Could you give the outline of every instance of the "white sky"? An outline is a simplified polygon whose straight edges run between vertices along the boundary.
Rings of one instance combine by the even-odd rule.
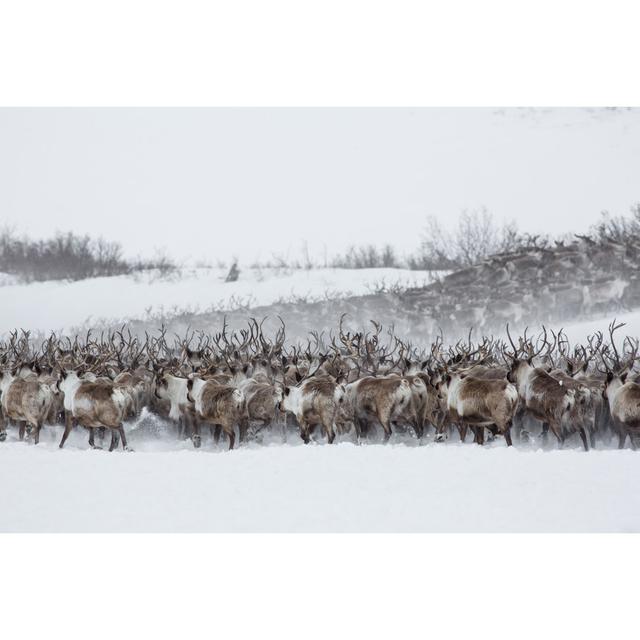
[[[516,220],[522,230],[562,232],[585,229],[604,209],[623,214],[640,198],[640,111],[440,109],[201,109],[4,109],[0,109],[0,221],[37,237],[68,228],[121,241],[128,255],[149,254],[161,247],[177,258],[227,259],[236,254],[243,262],[269,258],[275,253],[298,257],[305,240],[312,255],[333,254],[352,244],[389,242],[405,253],[416,249],[427,216],[435,215],[448,226],[464,208],[486,207],[498,220]]]

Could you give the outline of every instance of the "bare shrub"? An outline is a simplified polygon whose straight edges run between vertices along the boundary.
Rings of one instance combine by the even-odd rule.
[[[381,268],[400,268],[402,265],[392,246],[388,244],[379,249],[374,245],[366,245],[358,247],[351,246],[345,254],[336,256],[330,263],[332,267],[348,269]]]
[[[419,252],[409,259],[409,267],[415,269],[454,269],[472,265],[494,254],[510,252],[529,246],[548,242],[538,236],[530,236],[519,232],[514,222],[508,222],[501,225],[495,222],[491,213],[483,208],[478,210],[463,211],[454,230],[450,232],[443,228],[435,217],[429,217]]]
[[[628,242],[631,237],[640,237],[640,203],[637,203],[631,207],[629,216],[613,216],[607,211],[602,211],[600,221],[591,228],[591,233],[596,236],[599,241],[610,241],[623,243]]]
[[[11,274],[26,282],[61,279],[79,280],[92,277],[121,275],[149,269],[157,269],[164,274],[176,268],[174,264],[165,254],[158,254],[153,259],[129,261],[123,257],[121,244],[100,238],[94,239],[87,235],[78,235],[71,232],[63,233],[59,232],[53,237],[43,240],[32,240],[25,236],[19,237],[8,227],[0,232],[0,272]]]

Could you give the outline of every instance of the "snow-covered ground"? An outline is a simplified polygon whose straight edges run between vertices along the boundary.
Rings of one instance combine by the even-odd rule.
[[[0,334],[16,328],[44,331],[67,329],[98,322],[115,322],[127,319],[141,319],[156,313],[170,313],[174,311],[206,311],[213,308],[223,310],[247,304],[258,306],[270,304],[279,300],[303,297],[314,299],[326,296],[361,295],[372,293],[380,285],[418,286],[433,281],[433,272],[398,269],[363,269],[359,270],[337,269],[242,269],[238,282],[228,283],[224,281],[228,270],[215,268],[183,269],[165,278],[153,273],[145,273],[135,276],[100,277],[73,282],[57,281],[0,286]]]
[[[636,338],[640,337],[640,309],[631,311],[623,312],[612,310],[608,315],[600,315],[596,317],[551,325],[547,325],[547,329],[557,331],[561,329],[569,340],[571,346],[582,343],[586,344],[587,337],[592,336],[598,331],[603,333],[605,341],[609,341],[608,327],[615,318],[616,324],[624,323],[624,326],[617,330],[615,334],[616,343],[620,348],[626,336]],[[528,325],[528,335],[535,335],[542,331],[542,327],[533,323]],[[506,331],[498,332],[498,337],[506,341],[507,337]]]
[[[616,332],[616,342],[623,340],[624,336],[640,337],[640,310],[636,310],[631,312],[619,313],[612,312],[609,316],[576,322],[569,324],[564,327],[564,331],[572,344],[585,340],[587,336],[592,335],[597,331],[603,332],[606,340],[608,340],[608,326],[615,317],[616,323],[623,323],[626,325]]]
[[[291,531],[386,532],[423,531],[445,532],[640,531],[640,456],[631,450],[596,450],[584,453],[574,441],[564,450],[541,450],[536,444],[507,448],[501,438],[484,447],[451,441],[445,444],[427,443],[420,446],[409,436],[394,435],[390,445],[370,444],[355,446],[345,435],[339,444],[304,446],[292,432],[286,445],[275,437],[268,446],[249,445],[230,452],[215,448],[208,437],[199,451],[162,433],[141,435],[132,430],[128,436],[134,452],[89,450],[83,430],[74,431],[64,450],[57,449],[61,429],[47,427],[39,446],[17,441],[14,431],[0,448],[0,531]]]

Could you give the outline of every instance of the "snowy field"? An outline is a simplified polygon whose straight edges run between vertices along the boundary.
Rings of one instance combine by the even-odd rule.
[[[319,298],[370,294],[380,285],[419,286],[433,281],[433,272],[398,269],[322,269],[302,270],[266,268],[260,269],[241,269],[239,281],[231,283],[223,282],[228,270],[215,268],[182,269],[164,279],[153,273],[144,273],[134,276],[100,277],[75,282],[56,281],[0,286],[0,333],[4,333],[17,327],[47,332],[104,322],[115,322],[127,319],[143,319],[152,314],[184,311],[203,312],[213,308],[227,310],[239,304],[254,306],[267,305],[282,299],[300,297]]]
[[[640,456],[631,450],[597,450],[584,453],[574,441],[563,450],[542,450],[537,444],[507,448],[501,439],[483,447],[451,441],[445,444],[427,442],[419,446],[410,436],[394,435],[390,445],[372,444],[357,446],[344,435],[340,444],[303,446],[292,431],[285,445],[277,437],[268,445],[249,445],[233,451],[216,450],[208,437],[198,452],[187,442],[178,442],[166,434],[128,433],[133,452],[88,450],[85,431],[75,430],[63,451],[57,448],[61,428],[46,428],[39,446],[17,441],[14,431],[0,448],[0,531],[25,532],[179,532],[202,531],[231,532],[575,532],[640,531]]]
[[[576,440],[559,452],[554,445],[543,450],[537,442],[508,449],[501,438],[482,448],[469,444],[425,442],[419,446],[408,434],[394,434],[389,446],[377,444],[355,445],[349,436],[340,436],[338,445],[303,446],[297,434],[291,431],[284,445],[279,433],[231,452],[216,449],[208,436],[198,452],[187,442],[179,442],[161,425],[148,420],[126,426],[133,452],[88,450],[86,432],[77,428],[62,451],[57,448],[62,427],[45,427],[38,447],[18,441],[13,428],[0,448],[0,531],[274,531],[334,531],[525,532],[640,531],[640,454],[606,448],[584,453]],[[223,308],[239,302],[255,306],[294,296],[315,297],[370,293],[380,284],[420,285],[431,280],[431,273],[391,269],[349,270],[327,269],[309,270],[245,269],[237,283],[224,283],[225,269],[188,269],[163,280],[150,274],[69,282],[0,285],[0,334],[17,326],[42,331],[69,329],[86,323],[148,317],[152,313],[189,309]],[[573,344],[599,329],[605,332],[612,316],[574,322],[563,327]],[[640,336],[640,311],[614,314],[627,325],[621,335]]]

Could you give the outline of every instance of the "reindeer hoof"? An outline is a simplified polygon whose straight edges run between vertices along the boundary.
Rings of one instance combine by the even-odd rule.
[[[201,444],[201,436],[193,436],[192,440],[193,442],[194,448],[200,448]]]
[[[0,435],[0,442],[4,442],[6,439],[6,434],[5,432],[1,432]]]
[[[98,450],[102,450],[103,448],[102,446],[96,445],[90,445],[91,449]]]
[[[445,442],[446,439],[444,435],[442,434],[437,434],[435,437],[434,441],[437,442]]]

